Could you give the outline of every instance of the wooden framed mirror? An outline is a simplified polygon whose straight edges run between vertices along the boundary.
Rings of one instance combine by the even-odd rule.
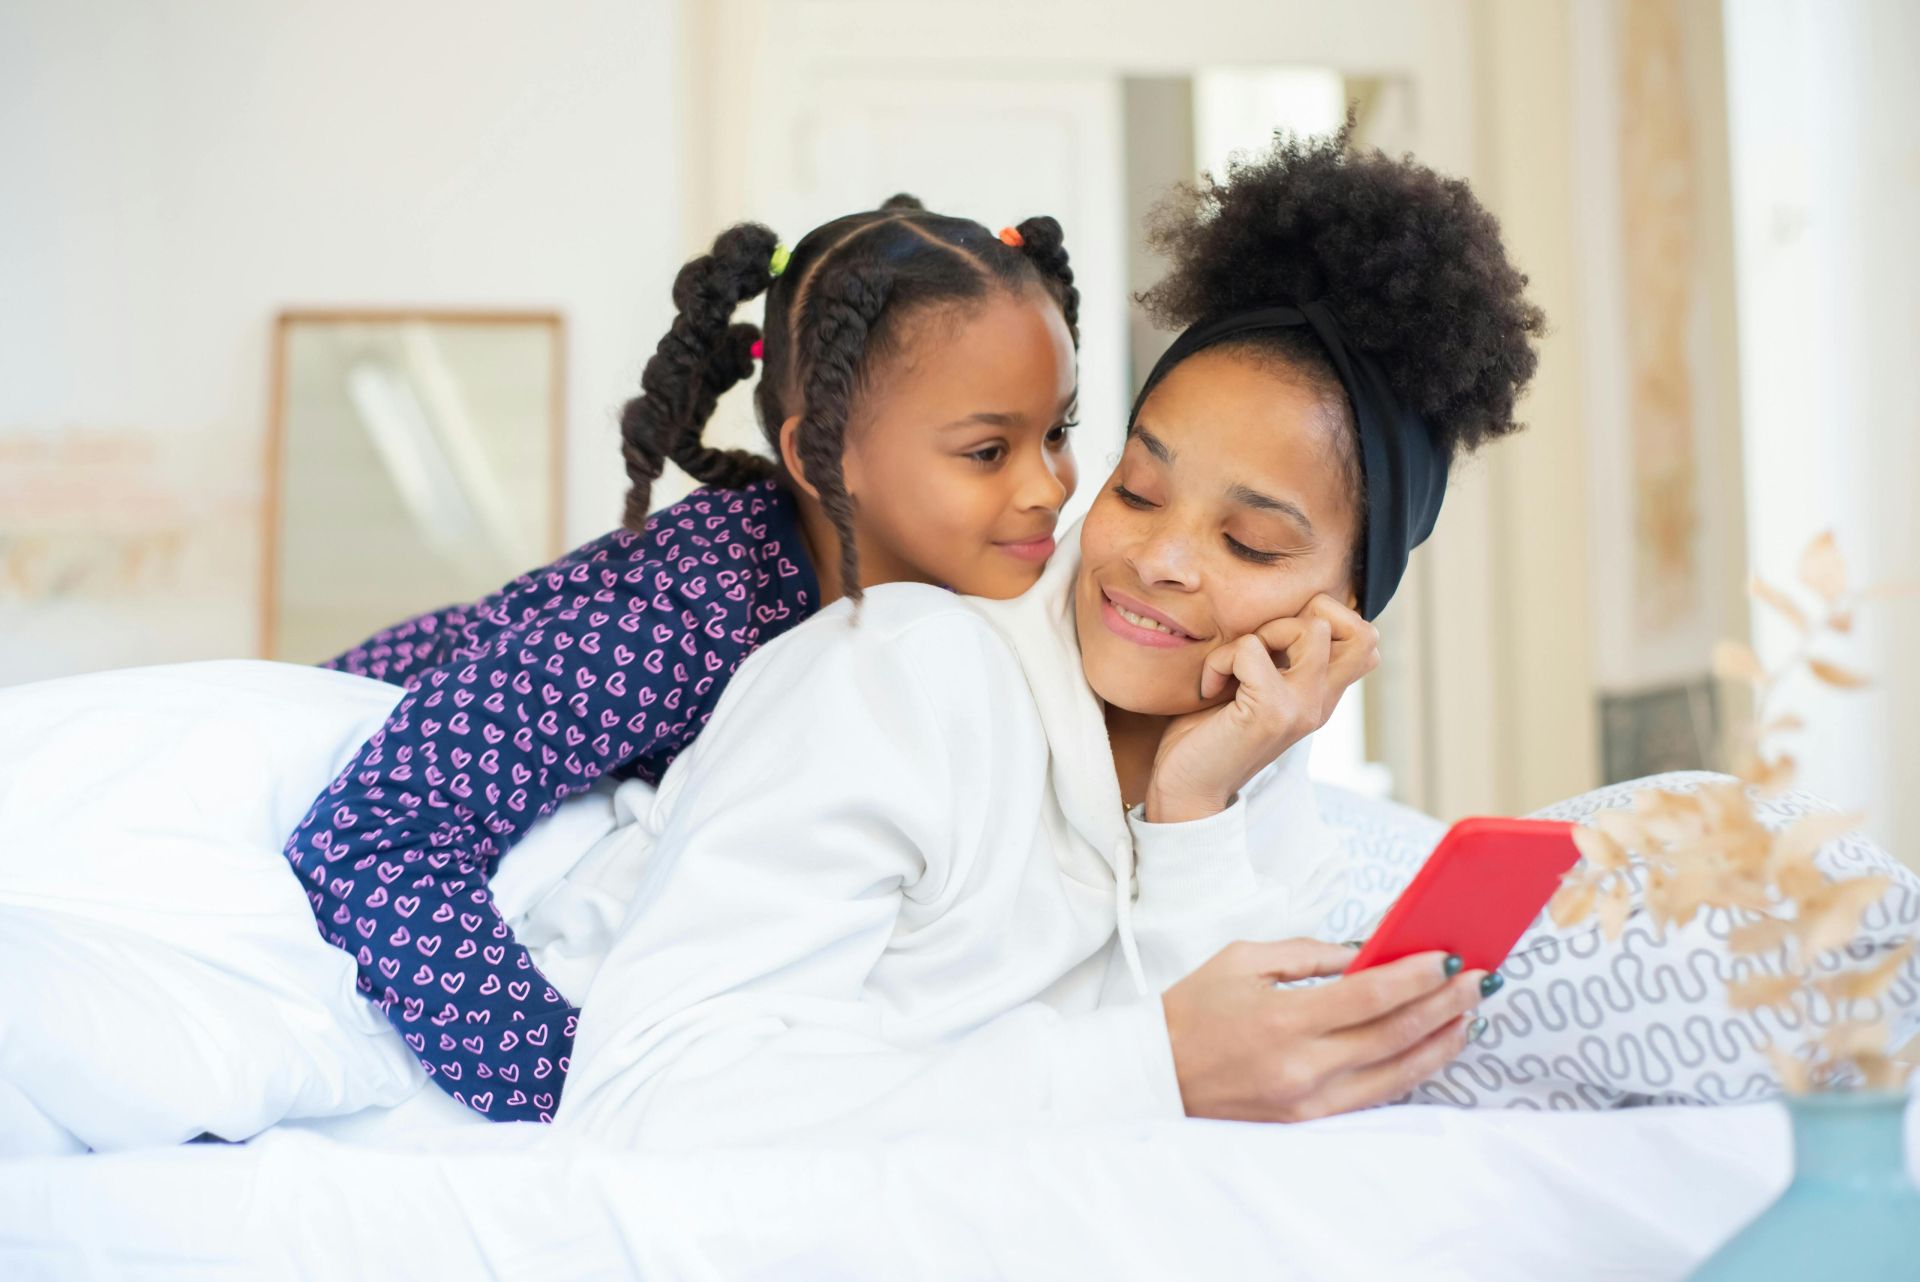
[[[554,313],[408,310],[295,310],[276,317],[267,462],[261,652],[267,658],[319,662],[414,614],[490,594],[515,576],[553,559],[562,549],[565,343],[563,318]]]

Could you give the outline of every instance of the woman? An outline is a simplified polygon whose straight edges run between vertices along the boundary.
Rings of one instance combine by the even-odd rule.
[[[659,841],[621,939],[593,985],[558,1123],[661,1149],[763,1140],[823,1125],[875,1135],[938,1125],[1179,1115],[1293,1120],[1393,1099],[1453,1057],[1471,1034],[1473,1007],[1498,981],[1431,953],[1316,986],[1276,989],[1277,982],[1339,975],[1353,951],[1307,939],[1341,882],[1341,857],[1318,825],[1302,741],[1376,659],[1375,618],[1437,515],[1452,454],[1508,431],[1541,324],[1488,216],[1465,189],[1410,162],[1348,152],[1345,139],[1285,146],[1166,210],[1157,232],[1176,268],[1146,301],[1161,318],[1187,325],[1136,402],[1124,456],[1085,521],[1032,592],[1013,602],[969,601],[923,587],[889,587],[800,627],[744,665],[704,736],[664,779],[653,813]]]

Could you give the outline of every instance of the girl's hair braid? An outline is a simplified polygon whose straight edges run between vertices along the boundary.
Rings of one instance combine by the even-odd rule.
[[[775,464],[764,456],[745,450],[716,448],[705,445],[696,431],[683,434],[670,455],[672,461],[701,483],[722,488],[739,488],[778,474]],[[754,344],[761,339],[760,329],[748,323],[735,323],[730,327],[706,369],[692,421],[703,426],[709,419],[720,396],[732,387],[752,376],[755,370]]]
[[[861,597],[853,517],[853,499],[846,491],[842,464],[846,432],[867,361],[869,342],[892,294],[894,269],[884,262],[851,262],[825,268],[810,292],[806,317],[800,328],[801,363],[808,372],[802,393],[805,407],[796,446],[808,480],[815,489],[840,541],[840,569],[843,591],[857,600]]]
[[[620,419],[623,454],[630,483],[623,515],[623,526],[638,533],[645,526],[653,482],[660,476],[666,459],[697,454],[700,433],[720,394],[752,369],[731,358],[735,341],[729,326],[737,304],[764,291],[771,281],[770,262],[776,240],[769,228],[743,223],[720,234],[709,253],[687,263],[677,275],[672,292],[678,313],[642,372],[642,394],[626,403]],[[719,458],[731,458],[716,451],[707,451]]]
[[[1078,320],[1079,297],[1060,225],[1052,216],[1037,216],[1026,219],[1015,227],[1022,240],[1020,250],[1032,263],[1059,303],[1076,349],[1079,341]]]

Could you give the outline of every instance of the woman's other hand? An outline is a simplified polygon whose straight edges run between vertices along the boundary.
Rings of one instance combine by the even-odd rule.
[[[1225,703],[1176,718],[1164,731],[1145,798],[1148,822],[1173,823],[1206,817],[1226,808],[1243,785],[1288,749],[1327,722],[1345,689],[1379,665],[1378,631],[1352,609],[1321,593],[1297,616],[1274,621],[1209,653],[1202,671],[1201,698],[1214,701],[1235,686]]]
[[[1452,1060],[1467,1043],[1485,971],[1459,971],[1458,961],[1438,952],[1421,953],[1312,987],[1283,990],[1275,983],[1341,974],[1357,953],[1353,947],[1297,938],[1276,943],[1233,943],[1167,991],[1162,1000],[1186,1115],[1234,1120],[1301,1121],[1370,1107],[1399,1097]]]

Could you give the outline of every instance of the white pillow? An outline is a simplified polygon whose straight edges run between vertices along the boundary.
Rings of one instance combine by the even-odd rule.
[[[353,958],[324,941],[283,848],[295,825],[403,696],[398,687],[333,671],[261,662],[215,662],[113,672],[0,690],[0,1157],[86,1146],[101,1149],[175,1142],[204,1133],[239,1139],[286,1119],[342,1116],[395,1106],[427,1081],[396,1032],[355,989]],[[652,842],[643,823],[653,790],[639,781],[603,780],[530,828],[490,880],[497,906],[549,980],[577,1004],[593,976]]]
[[[360,677],[285,665],[233,661],[115,672],[0,690],[0,1030],[0,1079],[51,1123],[97,1149],[177,1142],[205,1132],[241,1139],[285,1117],[334,1114],[398,1102],[425,1080],[404,1045],[355,989],[353,958],[325,943],[281,848],[314,799],[386,717],[401,691]],[[11,1123],[0,1135],[0,1155],[46,1144],[29,1127]]]
[[[1724,1104],[1771,1098],[1781,1089],[1764,1047],[1772,1040],[1794,1045],[1800,1038],[1799,1020],[1770,1011],[1748,1014],[1731,1011],[1725,999],[1727,977],[1756,963],[1734,960],[1725,943],[1733,922],[1726,912],[1703,913],[1688,925],[1658,934],[1637,909],[1619,940],[1605,941],[1593,919],[1564,932],[1543,916],[1522,938],[1502,969],[1508,984],[1481,1008],[1490,1021],[1486,1035],[1408,1097],[1414,1102],[1478,1107],[1597,1108],[1650,1103]],[[1382,809],[1337,796],[1323,799],[1323,811],[1348,834],[1353,868],[1352,894],[1333,916],[1339,928],[1360,931],[1386,909],[1438,839],[1442,825],[1397,807]],[[1833,875],[1886,874],[1894,885],[1865,915],[1853,948],[1856,958],[1899,945],[1920,933],[1920,879],[1859,833],[1831,842],[1819,853],[1820,865]],[[1625,807],[1643,787],[1689,792],[1721,776],[1692,772],[1623,783],[1574,798],[1540,812],[1538,817],[1580,822],[1605,808]],[[1889,1020],[1897,1045],[1920,1031],[1920,958],[1915,958],[1879,1002],[1859,1004],[1856,1014]],[[1831,808],[1805,793],[1765,801],[1757,812],[1764,826],[1776,831],[1798,816]]]

